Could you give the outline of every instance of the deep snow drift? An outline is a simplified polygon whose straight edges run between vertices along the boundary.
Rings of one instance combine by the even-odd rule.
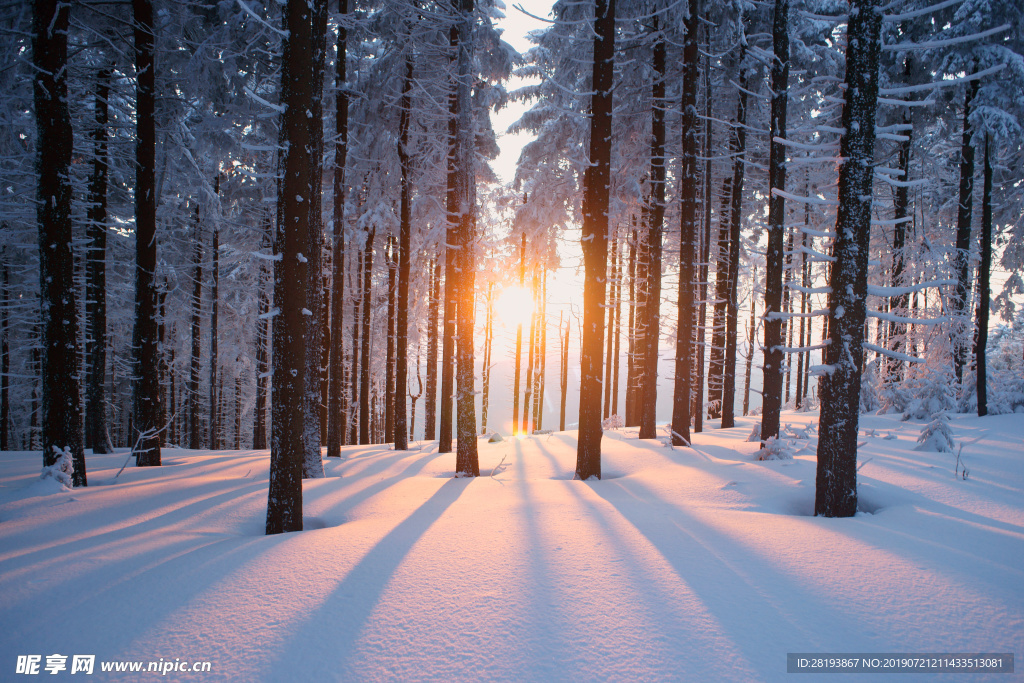
[[[790,429],[795,460],[757,462],[755,444],[745,442],[755,418],[739,419],[739,428],[696,434],[693,450],[637,440],[635,429],[606,432],[603,482],[572,481],[576,444],[573,431],[480,445],[482,478],[453,480],[454,455],[437,455],[435,442],[404,453],[381,447],[347,447],[344,459],[326,461],[327,479],[304,482],[306,532],[264,537],[268,453],[165,450],[163,468],[128,468],[114,481],[126,453],[88,457],[90,488],[70,491],[40,477],[37,453],[0,453],[0,679],[12,680],[18,655],[96,654],[96,679],[131,680],[139,675],[99,672],[100,661],[210,661],[213,673],[169,674],[168,679],[253,681],[392,680],[658,680],[741,681],[786,679],[786,652],[1024,652],[1024,422],[1016,415],[954,418],[953,429],[970,476],[954,477],[954,455],[913,451],[921,425],[883,416],[861,417],[860,492],[862,514],[846,520],[811,518],[815,472],[813,415],[785,413]],[[971,675],[969,680],[1010,680],[1019,675]]]

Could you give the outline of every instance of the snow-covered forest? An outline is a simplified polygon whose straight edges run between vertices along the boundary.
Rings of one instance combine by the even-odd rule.
[[[332,561],[371,596],[347,604],[365,623],[406,601],[430,603],[403,645],[392,620],[360,651],[359,624],[341,630],[353,641],[342,667],[322,670],[310,630],[331,620],[282,627],[310,650],[309,679],[553,678],[670,678],[673,667],[702,679],[756,680],[784,675],[766,652],[845,652],[1011,652],[1024,643],[1019,563],[1024,541],[1024,435],[1011,414],[1024,412],[1024,22],[1016,0],[556,0],[552,6],[506,7],[501,0],[207,0],[15,0],[0,7],[0,534],[1,613],[27,626],[35,622],[22,574],[60,571],[58,547],[99,554],[96,536],[154,544],[153,562],[120,550],[99,561],[105,571],[165,575],[176,546],[125,529],[175,512],[151,532],[224,534],[235,551],[255,535],[334,530],[358,555]],[[799,638],[743,640],[742,611],[706,604],[738,584],[710,579],[721,567],[703,560],[695,586],[707,623],[679,623],[668,604],[651,617],[654,630],[725,627],[704,646],[730,651],[737,664],[693,667],[657,638],[644,665],[620,656],[602,668],[558,640],[576,618],[585,633],[637,627],[632,604],[552,618],[548,593],[567,581],[582,597],[617,590],[615,581],[572,582],[583,555],[556,570],[540,556],[613,533],[639,568],[625,569],[646,604],[687,571],[671,535],[720,511],[731,521],[687,538],[734,571],[768,623],[798,624]],[[743,514],[790,516],[765,532],[781,546],[776,575],[825,561],[788,546],[814,538],[849,563],[852,550],[830,535],[897,509],[904,512],[859,535],[867,567],[912,534],[922,547],[894,561],[905,574],[867,579],[893,603],[894,627],[872,631],[865,611],[848,630],[831,630],[828,601],[808,598],[787,613],[785,581],[742,578],[756,534]],[[466,574],[440,585],[466,594],[483,623],[520,610],[512,631],[543,623],[553,642],[511,645],[511,668],[480,652],[450,669],[421,653],[388,670],[371,664],[390,648],[423,648],[432,621],[467,636],[421,588],[393,595],[374,571],[394,573],[432,525],[457,508],[448,550],[438,544],[420,564],[431,576],[452,562]],[[508,546],[531,561],[533,600],[485,591],[481,577],[517,560],[481,537],[466,499],[521,526]],[[246,637],[191,611],[197,633],[210,626],[223,678],[283,680],[284,665],[235,661]],[[1003,619],[956,633],[962,595],[939,615],[911,575],[917,570],[948,597],[965,581]],[[312,563],[318,544],[306,533],[298,550],[271,563],[266,592],[302,593],[278,572]],[[559,510],[581,524],[617,511],[602,531],[561,520],[542,543],[538,520]],[[525,50],[506,35],[506,15],[537,13]],[[870,597],[853,573],[839,577],[840,611]],[[192,635],[141,616],[144,641],[160,633],[187,650]],[[513,174],[496,169],[502,141],[525,138]],[[30,629],[0,642],[3,657],[31,655]],[[968,553],[950,574],[929,540]],[[263,608],[238,633],[255,636],[280,616]],[[907,635],[921,621],[932,621],[949,642]],[[567,664],[561,673],[529,660],[530,647]],[[449,557],[460,536],[491,550]],[[187,568],[211,592],[219,573]],[[226,573],[258,560],[248,544]],[[382,543],[398,538],[399,555],[373,556]],[[93,576],[84,590],[103,593],[111,587]],[[543,481],[532,494],[515,483]]]

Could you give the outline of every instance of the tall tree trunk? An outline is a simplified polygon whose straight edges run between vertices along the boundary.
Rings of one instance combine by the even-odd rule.
[[[532,288],[533,296],[533,310],[531,314],[528,343],[528,362],[525,375],[525,388],[522,415],[522,433],[529,436],[532,432],[530,425],[530,410],[534,384],[534,372],[536,331],[538,310],[537,301],[538,286],[537,269],[535,265],[533,276]]]
[[[241,447],[241,416],[242,412],[241,397],[241,375],[236,373],[235,380],[235,384],[233,408],[234,412],[234,430],[233,434],[234,438],[233,443],[234,450],[239,450]]]
[[[742,217],[746,144],[747,84],[746,70],[742,66],[744,50],[741,49],[739,87],[736,124],[733,134],[734,165],[731,189],[729,257],[728,262],[728,284],[725,344],[725,356],[722,385],[721,429],[734,427],[735,378],[737,343],[739,262],[740,258]]]
[[[751,280],[750,307],[750,318],[749,325],[747,329],[748,347],[745,362],[744,385],[743,394],[742,415],[747,417],[749,410],[749,405],[750,389],[752,369],[752,362],[756,346],[756,289],[757,277],[755,264],[753,271]]]
[[[138,437],[133,436],[136,465],[141,466],[159,466],[161,462],[159,423],[160,412],[159,355],[157,336],[157,293],[155,273],[157,263],[155,162],[156,148],[155,113],[155,30],[152,0],[133,0],[133,9],[136,73],[136,119],[137,125],[135,210],[136,232],[136,306],[133,338],[134,366],[133,423]]]
[[[683,79],[681,99],[682,161],[680,204],[680,267],[677,304],[677,328],[674,372],[673,409],[671,427],[673,445],[689,445],[690,440],[693,325],[694,317],[694,279],[697,242],[699,238],[699,228],[696,211],[697,169],[697,134],[699,122],[696,107],[696,98],[698,83],[698,54],[697,34],[699,23],[698,0],[689,0],[687,17],[684,24],[685,34],[683,49]]]
[[[399,152],[401,167],[401,191],[397,323],[396,339],[397,343],[396,383],[394,415],[394,450],[408,450],[409,426],[407,417],[406,398],[408,379],[408,312],[410,301],[411,255],[411,185],[410,176],[409,133],[411,102],[411,92],[413,80],[413,61],[411,54],[406,57],[406,70],[401,105]]]
[[[397,289],[397,274],[398,266],[395,251],[397,247],[397,241],[392,233],[386,237],[385,258],[388,275],[387,307],[386,353],[384,394],[385,432],[384,441],[393,443],[394,431],[394,406],[397,396],[395,377],[395,349]],[[404,396],[404,387],[401,394]]]
[[[547,271],[545,270],[542,275],[539,319],[540,323],[539,328],[538,379],[536,385],[535,412],[534,419],[535,429],[543,431],[543,413],[545,393],[546,369],[546,339],[547,323],[546,313],[547,291],[546,287],[547,279]]]
[[[258,312],[256,336],[256,391],[254,411],[253,440],[253,450],[263,450],[267,448],[266,431],[267,390],[269,375],[269,318],[270,302],[266,291],[267,269],[261,265],[258,283]],[[265,220],[264,234],[260,245],[265,248],[270,246],[270,219],[268,214]]]
[[[986,133],[985,140],[984,167],[980,256],[978,280],[979,294],[976,316],[977,322],[974,353],[976,364],[977,408],[979,417],[987,415],[987,371],[986,350],[988,338],[990,299],[990,282],[992,243],[992,196],[993,174],[991,159],[991,137]]]
[[[432,261],[431,274],[430,301],[428,311],[426,386],[424,439],[431,442],[436,438],[437,406],[438,321],[441,295],[441,259],[438,255]]]
[[[89,243],[87,262],[87,274],[86,315],[89,327],[87,344],[88,372],[86,393],[85,446],[92,448],[95,455],[113,452],[107,433],[105,382],[106,374],[106,319],[107,315],[106,296],[106,247],[108,179],[108,99],[112,69],[107,65],[101,69],[97,76],[94,112],[96,124],[92,135],[94,148],[93,167],[90,181],[87,220]],[[0,429],[6,430],[6,423]]]
[[[705,131],[703,145],[705,163],[704,167],[703,198],[704,211],[699,272],[699,305],[697,339],[696,378],[692,393],[695,395],[693,410],[694,433],[703,431],[706,338],[707,304],[710,255],[712,211],[712,179],[713,171],[711,155],[712,143],[712,100],[710,76],[710,56],[705,61],[703,76],[705,85]]]
[[[631,341],[633,348],[631,359],[632,369],[627,385],[627,408],[625,422],[626,427],[639,426],[642,407],[642,396],[644,364],[646,319],[646,310],[648,303],[648,285],[649,253],[647,242],[650,228],[646,229],[650,214],[646,202],[641,210],[641,217],[638,228],[633,230],[633,239],[636,251],[636,260],[634,286],[635,313],[631,329]]]
[[[564,336],[564,338],[561,333],[561,317],[560,315],[559,329],[561,342],[561,389],[560,408],[559,431],[565,431],[566,406],[568,381],[568,367],[569,337],[571,326],[571,320],[567,319]]]
[[[9,271],[6,249],[0,249],[3,260],[0,270],[2,270],[2,301],[0,301],[0,451],[11,451],[11,433],[9,378],[10,370],[10,346],[9,342],[10,324],[10,294]]]
[[[367,232],[362,265],[363,284],[362,289],[362,318],[359,390],[359,445],[367,445],[371,443],[370,422],[371,415],[370,398],[371,387],[370,336],[373,254],[373,243],[375,235],[375,229],[371,227]]]
[[[352,336],[352,358],[347,373],[347,394],[350,398],[351,408],[350,431],[346,441],[351,444],[359,443],[360,406],[359,393],[359,383],[361,376],[361,365],[366,360],[361,358],[362,346],[361,340],[362,322],[362,308],[369,303],[364,301],[363,280],[365,276],[365,248],[359,248],[353,256],[357,264],[354,270],[354,280],[352,288],[357,294],[353,299],[352,305],[353,313]]]
[[[449,95],[446,210],[447,224],[445,244],[445,269],[444,322],[442,332],[442,364],[439,442],[439,453],[452,452],[453,424],[453,397],[455,366],[455,338],[459,282],[457,249],[459,232],[458,214],[457,141],[459,129],[458,112],[458,84],[453,82]],[[459,28],[456,20],[449,29],[449,45],[451,58],[456,68],[459,48]]]
[[[891,286],[895,288],[904,287],[906,232],[907,219],[909,215],[909,188],[906,182],[909,178],[910,160],[913,133],[910,114],[906,114],[904,118],[905,127],[900,133],[907,138],[900,143],[898,168],[902,171],[901,184],[894,189],[894,218],[896,222],[894,226],[892,257]],[[904,348],[907,331],[906,323],[895,321],[889,321],[889,340],[890,348],[898,353]],[[886,383],[897,385],[903,381],[903,361],[895,357],[887,360]],[[908,295],[904,291],[890,298],[890,310],[898,316],[906,316],[908,304]]]
[[[311,184],[309,194],[305,194],[309,225],[306,249],[303,253],[308,260],[307,280],[308,298],[304,312],[307,339],[305,387],[303,401],[305,425],[304,432],[304,453],[302,471],[303,478],[324,478],[321,447],[323,440],[321,431],[323,368],[323,332],[321,323],[323,307],[323,257],[324,247],[322,195],[324,138],[322,122],[324,118],[323,88],[327,47],[326,35],[327,17],[327,0],[310,0],[314,24],[317,28],[312,35],[312,84],[316,85],[309,107],[302,110],[310,124],[309,143],[314,154],[310,159]]]
[[[817,456],[815,514],[828,517],[854,516],[857,505],[856,464],[863,326],[866,309],[876,111],[877,107],[881,14],[876,0],[852,0],[846,54],[846,101],[843,109],[840,154],[844,161],[840,167],[838,193],[839,200],[831,266],[828,329],[829,343],[825,350],[825,364],[831,370],[822,377],[820,387],[821,404]]]
[[[968,295],[970,291],[969,258],[973,212],[973,202],[975,163],[975,152],[972,138],[973,134],[969,120],[973,102],[978,93],[979,81],[974,80],[967,85],[965,96],[961,152],[959,196],[956,237],[956,251],[954,257],[954,266],[957,282],[954,296],[951,301],[954,322],[952,330],[953,362],[958,388],[962,382],[962,370],[966,360],[966,340]]]
[[[793,348],[793,331],[794,327],[792,318],[793,306],[793,301],[791,293],[792,275],[793,232],[789,231],[786,241],[784,264],[783,301],[783,310],[786,315],[783,321],[783,330],[787,348]],[[783,357],[784,391],[784,405],[789,403],[791,394],[791,384],[792,366],[788,350]]]
[[[347,161],[349,93],[346,83],[347,73],[347,22],[349,11],[349,0],[339,0],[339,12],[342,18],[339,23],[336,53],[335,93],[335,161],[332,180],[333,222],[332,237],[333,245],[330,333],[331,344],[328,365],[327,438],[327,457],[340,457],[340,447],[346,441],[345,394],[344,306],[345,292],[345,263],[346,253],[344,237],[345,211],[345,174]]]
[[[613,361],[612,376],[612,389],[611,414],[615,415],[619,414],[618,407],[620,367],[621,324],[622,310],[622,258],[621,251],[615,271],[614,284],[614,302],[612,327],[614,327],[613,338],[614,347],[612,354]]]
[[[611,253],[608,276],[608,282],[611,283],[607,291],[607,297],[606,310],[608,311],[607,338],[605,352],[605,373],[603,387],[604,392],[603,415],[606,419],[610,415],[611,401],[613,355],[613,345],[615,293],[615,273],[619,258],[618,249],[618,240],[613,237],[611,241]]]
[[[190,369],[188,389],[189,437],[189,448],[195,450],[201,448],[199,397],[199,378],[201,359],[201,317],[202,295],[202,246],[200,216],[198,203],[195,210],[195,219],[193,241],[193,289],[191,301],[191,346]]]
[[[594,31],[590,110],[589,164],[584,172],[582,212],[582,246],[585,273],[584,289],[579,429],[575,475],[583,481],[592,477],[601,478],[601,379],[605,286],[604,278],[607,262],[607,245],[609,222],[609,195],[612,140],[613,89],[615,49],[615,0],[595,0]]]
[[[487,423],[490,393],[490,380],[491,356],[493,341],[494,295],[494,284],[492,280],[488,285],[485,304],[486,305],[484,355],[481,372],[482,380],[482,397],[480,434],[487,434]]]
[[[725,360],[725,341],[727,325],[729,286],[730,224],[732,188],[732,175],[727,172],[723,182],[716,249],[716,270],[715,299],[712,317],[712,337],[708,373],[708,388],[709,418],[720,418],[722,414],[722,406]]]
[[[654,79],[652,85],[652,128],[650,160],[650,221],[648,239],[649,262],[648,271],[648,304],[645,308],[644,362],[639,438],[644,440],[657,438],[656,424],[658,365],[658,350],[660,335],[662,236],[665,208],[665,111],[666,107],[665,88],[666,48],[664,35],[659,29],[657,16],[652,29],[660,36],[653,48],[653,61]],[[692,332],[692,322],[684,327]],[[686,362],[687,372],[691,366]]]
[[[517,323],[514,371],[513,394],[512,429],[513,436],[519,433],[519,410],[522,349],[522,339],[523,325],[521,321]],[[526,235],[524,230],[521,236],[519,277],[519,286],[522,291],[525,287],[526,253]]]
[[[275,309],[273,343],[273,407],[270,479],[266,531],[271,534],[302,529],[302,480],[306,450],[307,345],[309,300],[308,291],[313,266],[312,259],[300,255],[309,250],[311,236],[317,226],[311,225],[313,211],[319,212],[320,193],[318,168],[322,158],[322,137],[316,131],[322,118],[322,88],[327,16],[325,3],[305,0],[290,0],[284,10],[284,23],[287,33],[284,43],[281,72],[281,101],[286,107],[281,117],[282,139],[282,180],[278,200],[281,205],[275,250],[281,257],[275,263]]]
[[[221,443],[220,406],[218,392],[218,381],[219,359],[218,348],[219,328],[219,227],[214,224],[211,251],[212,255],[211,276],[211,321],[210,325],[209,410],[210,421],[208,441],[210,450],[220,450]],[[219,175],[215,181],[215,195],[219,188]]]

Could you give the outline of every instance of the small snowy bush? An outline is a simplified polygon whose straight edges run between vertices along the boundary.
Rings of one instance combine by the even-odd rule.
[[[754,423],[753,427],[746,441],[749,442],[761,442],[761,422],[756,422],[758,423]]]
[[[620,428],[624,427],[624,421],[622,417],[616,414],[617,415],[612,415],[602,421],[602,429],[607,430]]]
[[[764,443],[763,448],[758,452],[758,460],[783,460],[792,459],[793,455],[787,441],[773,437],[769,437]]]
[[[866,364],[861,375],[860,392],[860,412],[864,413],[877,411],[880,407],[882,403],[880,393],[881,384],[878,370],[879,364],[879,359],[876,359]]]
[[[70,448],[66,447],[62,450],[55,446],[52,447],[57,458],[56,462],[52,466],[43,467],[40,479],[44,480],[50,478],[55,480],[67,488],[73,488],[73,482],[74,466],[73,457]]]
[[[953,437],[948,414],[943,410],[933,415],[931,421],[923,428],[918,440],[919,444],[914,450],[933,452],[953,452]]]

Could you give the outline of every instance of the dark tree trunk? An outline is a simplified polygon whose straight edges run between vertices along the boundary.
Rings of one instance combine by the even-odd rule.
[[[829,343],[825,350],[825,364],[830,371],[822,377],[820,387],[821,402],[817,456],[815,514],[828,517],[854,516],[857,506],[856,461],[863,332],[866,309],[876,108],[878,93],[878,66],[882,15],[875,0],[854,0],[851,5],[846,56],[846,100],[843,110],[840,155],[845,161],[840,167],[838,193],[839,200],[830,281],[828,332]]]
[[[407,417],[406,398],[408,379],[408,311],[410,303],[411,251],[411,194],[409,140],[409,133],[411,102],[411,92],[413,80],[413,62],[411,55],[406,57],[406,69],[401,106],[399,154],[401,165],[401,191],[397,323],[397,351],[395,404],[394,413],[394,450],[408,450],[409,424]]]
[[[747,332],[748,344],[748,348],[745,363],[744,384],[742,404],[742,415],[747,417],[749,410],[749,405],[750,389],[752,370],[752,363],[756,345],[756,284],[757,280],[756,273],[756,266],[754,266],[751,280],[750,305],[750,318]]]
[[[789,231],[786,242],[784,262],[783,311],[787,314],[782,324],[787,347],[792,349],[793,331],[794,327],[792,319],[793,303],[791,294],[792,274],[793,233]],[[791,383],[792,367],[788,350],[783,356],[784,392],[784,405],[789,403],[791,394]]]
[[[967,85],[965,96],[961,152],[959,196],[954,266],[957,282],[954,296],[951,301],[952,315],[954,322],[952,334],[953,358],[954,370],[958,387],[962,384],[962,373],[967,354],[966,339],[968,297],[971,286],[968,267],[971,238],[975,165],[975,152],[972,138],[973,134],[969,121],[973,103],[979,88],[979,81],[975,80]]]
[[[209,433],[209,449],[214,450],[220,450],[221,443],[220,405],[218,391],[219,386],[218,381],[219,359],[218,346],[219,328],[219,229],[215,224],[213,231],[211,252],[212,256],[211,273],[211,312],[210,335],[210,359],[209,378],[210,382],[209,411],[210,420]],[[215,195],[219,188],[219,175],[215,182]]]
[[[339,0],[339,13],[346,18],[339,22],[336,61],[335,88],[336,121],[335,162],[332,182],[333,190],[333,246],[330,333],[331,344],[328,364],[327,437],[327,457],[340,457],[340,447],[346,440],[345,429],[346,425],[344,400],[345,384],[344,320],[345,264],[346,254],[344,236],[345,171],[347,162],[349,93],[346,86],[347,46],[347,28],[345,24],[349,10],[349,0]]]
[[[634,345],[633,368],[633,378],[630,388],[632,392],[631,405],[624,424],[628,427],[639,427],[642,408],[645,364],[644,359],[646,344],[646,314],[649,298],[648,286],[649,282],[649,252],[648,243],[650,212],[646,203],[642,207],[638,229],[634,231],[637,253],[635,297],[636,297],[636,308],[632,335]]]
[[[439,453],[452,452],[453,424],[453,393],[455,377],[455,343],[457,308],[459,284],[457,247],[459,234],[457,146],[458,128],[458,84],[453,82],[449,95],[446,204],[447,222],[445,245],[445,274],[442,340],[442,367],[440,407]],[[449,45],[452,59],[457,61],[459,38],[458,22],[452,24],[449,33]]]
[[[160,466],[161,460],[159,425],[160,410],[159,355],[157,335],[157,290],[155,282],[157,259],[156,228],[156,176],[155,85],[154,62],[155,40],[152,0],[133,0],[136,79],[136,115],[137,127],[135,209],[136,231],[136,304],[133,343],[134,354],[133,364],[135,377],[133,404],[134,440],[133,448],[138,466]]]
[[[310,259],[300,256],[310,246],[311,212],[319,209],[318,167],[323,155],[316,142],[323,139],[315,130],[322,119],[321,89],[327,13],[325,3],[289,0],[282,20],[289,36],[284,40],[281,82],[281,100],[286,108],[281,117],[282,132],[280,214],[275,250],[281,257],[275,264],[275,309],[273,340],[273,407],[270,478],[267,519],[267,534],[302,530],[302,481],[307,419],[305,413],[308,325],[304,311],[309,309],[308,290],[311,273]]]
[[[608,276],[609,286],[607,290],[607,298],[606,309],[608,313],[608,321],[606,327],[607,336],[605,352],[605,373],[603,387],[604,391],[603,410],[604,419],[610,415],[611,401],[613,355],[613,344],[615,300],[615,275],[619,257],[617,239],[613,238],[611,242],[611,252]]]
[[[727,173],[723,181],[718,235],[716,245],[716,275],[714,307],[712,317],[712,337],[708,373],[708,415],[712,418],[720,418],[722,414],[722,406],[725,358],[725,343],[729,289],[730,213],[732,175]]]
[[[361,367],[365,359],[361,358],[362,348],[361,338],[362,322],[362,311],[368,304],[364,299],[363,283],[366,268],[365,248],[360,248],[354,258],[358,264],[355,272],[354,285],[353,289],[358,292],[358,296],[353,297],[352,352],[352,361],[347,373],[348,379],[348,394],[351,398],[351,407],[350,432],[348,436],[348,443],[355,444],[360,442],[360,402],[359,397],[360,391],[359,384],[361,377]]]
[[[905,256],[907,219],[909,215],[909,189],[908,185],[913,132],[911,124],[910,114],[904,116],[905,129],[900,132],[907,138],[901,142],[899,149],[899,168],[902,172],[900,179],[901,183],[894,189],[894,217],[896,221],[893,235],[891,285],[895,288],[904,287]],[[904,348],[907,329],[906,323],[895,321],[889,321],[889,347],[899,353]],[[887,364],[886,382],[897,385],[903,381],[903,361],[898,358],[889,358]],[[898,316],[906,316],[908,304],[908,296],[906,292],[897,294],[890,299],[890,310]]]
[[[974,354],[976,363],[977,407],[979,416],[987,416],[987,374],[986,351],[988,335],[990,300],[990,282],[992,243],[992,197],[993,171],[991,161],[991,138],[986,133],[985,140],[984,167],[980,256],[978,280],[979,296],[976,315],[977,323]]]
[[[712,211],[712,162],[711,158],[712,140],[712,100],[710,78],[710,56],[705,62],[704,74],[705,92],[705,135],[703,143],[703,149],[705,160],[703,189],[704,199],[703,233],[701,240],[701,253],[699,271],[699,302],[696,363],[696,380],[692,392],[695,396],[693,407],[694,433],[703,431],[706,340],[707,303],[710,254]]]
[[[786,359],[782,350],[782,314],[785,205],[785,198],[774,190],[785,191],[787,170],[785,146],[776,139],[785,139],[787,132],[789,61],[789,39],[788,28],[789,0],[775,0],[773,25],[773,42],[775,58],[772,63],[771,76],[772,97],[771,104],[769,179],[770,188],[768,226],[768,238],[765,279],[765,318],[764,331],[763,394],[761,433],[762,446],[767,438],[779,436],[780,413],[782,405],[782,374]]]
[[[88,370],[86,394],[85,446],[92,448],[95,454],[112,453],[107,431],[105,381],[106,375],[106,315],[106,253],[108,174],[108,99],[112,69],[104,66],[97,75],[94,112],[95,116],[95,127],[92,135],[94,147],[93,167],[90,182],[87,215],[87,228],[89,240],[87,264],[86,316],[88,323],[87,348]]]
[[[373,256],[373,243],[375,236],[375,228],[370,228],[366,236],[362,268],[363,281],[362,294],[362,318],[359,389],[359,445],[367,445],[371,443],[370,424],[371,413],[370,406],[371,377],[370,356],[370,335]]]
[[[624,426],[636,426],[634,418],[636,391],[639,381],[637,374],[636,351],[636,337],[635,330],[638,310],[637,263],[637,231],[633,228],[629,240],[629,260],[628,271],[630,283],[629,290],[629,314],[627,328],[628,341],[627,356],[626,392],[624,410]]]
[[[653,49],[652,122],[650,184],[651,188],[650,205],[650,221],[648,239],[648,298],[645,310],[645,330],[643,360],[644,364],[639,439],[653,439],[657,437],[656,422],[658,368],[658,349],[660,334],[662,235],[665,210],[665,111],[666,107],[665,88],[666,48],[663,34],[659,29],[657,16],[652,29],[660,36]],[[692,333],[692,324],[684,326]],[[688,373],[690,364],[686,363]],[[688,310],[692,311],[692,302]]]
[[[743,59],[741,53],[737,114],[736,119],[737,123],[733,133],[734,166],[731,187],[731,205],[728,273],[727,315],[726,319],[725,352],[722,387],[721,429],[734,427],[735,385],[735,377],[737,349],[738,299],[739,263],[741,242],[742,210],[746,148],[747,80],[746,71],[742,65]]]
[[[194,249],[193,256],[194,267],[193,288],[191,303],[191,346],[190,369],[188,388],[189,448],[195,450],[201,448],[199,401],[199,378],[201,358],[201,317],[202,295],[202,243],[198,204],[195,213],[195,224],[193,240]]]
[[[236,373],[235,381],[234,400],[233,404],[234,414],[234,430],[233,434],[234,438],[233,443],[234,450],[239,450],[241,446],[241,376]]]
[[[2,249],[0,253],[3,257],[2,270],[2,301],[0,301],[0,451],[11,451],[10,430],[10,398],[9,394],[10,352],[9,340],[10,320],[10,304],[9,269],[6,260],[6,249]]]
[[[387,306],[387,323],[385,351],[386,353],[384,395],[384,412],[385,416],[384,429],[384,442],[394,443],[394,406],[397,396],[395,379],[396,369],[396,357],[395,352],[397,288],[398,265],[395,252],[397,245],[394,235],[390,234],[386,238],[385,259],[388,275]]]
[[[601,478],[601,395],[604,316],[605,282],[609,213],[610,166],[612,145],[613,87],[615,48],[615,0],[595,0],[595,9],[590,111],[589,164],[584,172],[582,211],[583,216],[582,237],[585,277],[584,283],[583,326],[581,345],[581,377],[578,445],[575,475],[583,481],[592,477]]]
[[[303,311],[306,328],[306,368],[303,407],[305,420],[302,474],[303,478],[324,478],[321,447],[323,440],[321,429],[323,384],[325,380],[323,369],[323,331],[321,323],[324,303],[323,278],[323,259],[324,245],[322,195],[324,138],[323,133],[324,105],[322,92],[324,80],[327,48],[326,34],[327,18],[327,0],[308,0],[315,29],[311,36],[311,83],[316,86],[308,105],[302,109],[310,126],[308,143],[311,151],[309,161],[312,165],[308,194],[301,195],[305,200],[309,226],[304,254],[308,260],[307,273],[307,304]]]
[[[262,450],[267,449],[266,430],[267,391],[269,375],[269,317],[270,303],[267,291],[267,269],[261,265],[258,282],[258,313],[256,335],[256,391],[254,413],[253,440],[253,449]],[[265,248],[270,246],[271,223],[268,213],[260,246]]]
[[[428,319],[426,385],[424,440],[433,441],[436,437],[437,411],[437,387],[438,379],[437,375],[438,357],[438,317],[440,312],[441,286],[441,260],[439,256],[435,256],[430,270],[431,274],[430,300],[428,310]]]
[[[698,51],[697,34],[699,23],[698,0],[689,0],[683,49],[683,79],[681,100],[682,156],[682,190],[680,194],[680,268],[677,305],[677,328],[674,372],[673,410],[671,426],[673,445],[690,445],[692,356],[694,309],[696,244],[699,238],[699,227],[696,212],[697,168],[697,134],[699,122],[696,107],[696,96],[698,84]]]

